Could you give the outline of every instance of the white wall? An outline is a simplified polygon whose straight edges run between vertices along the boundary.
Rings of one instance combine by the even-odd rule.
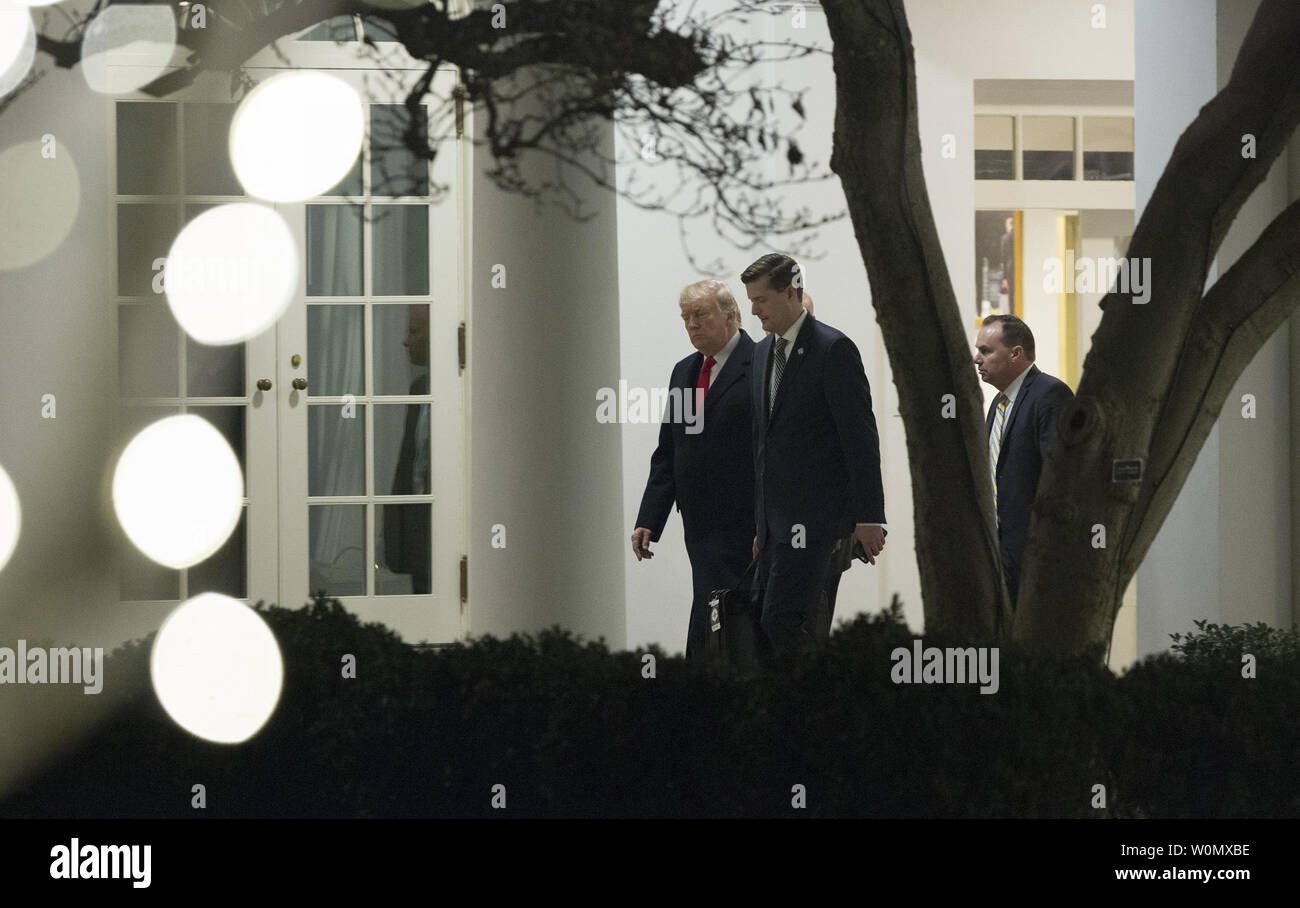
[[[1138,6],[1136,19],[1137,75],[1135,82],[1135,175],[1139,219],[1180,133],[1218,89],[1215,68],[1215,0],[1148,0]],[[1188,614],[1217,619],[1221,598],[1218,537],[1207,529],[1217,526],[1219,458],[1219,433],[1217,425],[1206,441],[1180,495],[1139,570],[1138,653],[1142,655],[1167,649],[1170,633],[1189,630]]]
[[[1291,545],[1291,622],[1300,625],[1300,458],[1293,455],[1290,460]],[[1300,451],[1300,319],[1293,314],[1288,325],[1288,339],[1290,347],[1290,372],[1289,383],[1290,405],[1290,435],[1292,452]],[[1287,163],[1288,196],[1292,198],[1300,196],[1300,143],[1293,141],[1288,148]]]
[[[1120,258],[1126,254],[1128,240],[1134,229],[1134,212],[1130,210],[1108,210],[1101,209],[1080,211],[1080,239],[1081,255],[1092,259],[1109,258]],[[1082,368],[1083,361],[1091,344],[1091,339],[1100,324],[1102,313],[1099,305],[1106,293],[1106,288],[1099,288],[1093,292],[1077,292],[1078,315],[1077,330],[1078,368]]]
[[[1050,209],[1033,209],[1024,211],[1022,218],[1022,256],[1023,262],[1022,317],[1034,333],[1036,352],[1035,364],[1043,371],[1053,376],[1062,377],[1058,336],[1060,300],[1058,290],[1046,291],[1044,264],[1058,260],[1058,220],[1062,212]],[[987,404],[996,392],[991,386],[983,385]]]
[[[108,262],[107,102],[86,89],[80,73],[54,70],[6,109],[0,119],[0,150],[52,134],[57,152],[75,162],[81,200],[76,220],[63,244],[43,260],[20,271],[0,271],[0,321],[4,355],[0,359],[0,462],[10,475],[21,501],[22,523],[18,546],[0,575],[0,645],[14,647],[20,638],[34,644],[111,647],[154,629],[161,618],[152,608],[119,603],[113,514],[106,491],[117,401],[117,354],[112,306],[104,288]],[[90,706],[63,721],[38,713],[32,689],[3,685],[0,696],[0,788],[57,740],[76,730]],[[40,211],[5,210],[0,215],[21,230],[41,229]],[[41,419],[42,395],[56,395],[56,419]]]
[[[1279,493],[1289,487],[1292,458],[1290,436],[1290,341],[1285,325],[1266,342],[1229,393],[1219,421],[1221,467],[1218,517],[1221,543],[1221,619],[1229,624],[1262,621],[1274,626],[1288,626],[1291,618],[1291,509],[1289,495]],[[1299,186],[1288,189],[1285,155],[1238,213],[1223,242],[1217,259],[1222,274],[1248,249],[1262,231],[1298,194]],[[1217,77],[1219,88],[1225,85],[1258,3],[1253,0],[1219,0],[1217,22]],[[1246,393],[1255,396],[1256,416],[1250,419],[1242,418],[1242,400]]]

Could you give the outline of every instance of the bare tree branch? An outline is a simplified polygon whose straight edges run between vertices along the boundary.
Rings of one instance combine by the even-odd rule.
[[[402,139],[420,159],[433,159],[442,143],[452,138],[452,99],[432,96],[433,74],[440,64],[458,68],[466,102],[486,113],[481,141],[496,162],[486,172],[499,187],[540,199],[553,195],[571,213],[577,204],[570,176],[594,177],[596,168],[570,166],[582,156],[625,173],[656,166],[672,168],[677,189],[653,202],[680,221],[708,215],[719,232],[743,248],[801,235],[844,215],[770,204],[769,194],[784,187],[833,177],[826,168],[809,165],[793,135],[804,119],[798,89],[757,84],[754,67],[827,52],[788,41],[750,40],[754,23],[775,11],[751,0],[705,14],[678,0],[512,0],[504,5],[504,23],[497,10],[481,7],[453,20],[445,0],[405,9],[380,9],[356,0],[249,0],[221,6],[224,18],[206,28],[178,31],[178,44],[188,51],[186,65],[153,81],[142,90],[160,98],[188,87],[202,72],[231,72],[237,84],[241,65],[268,45],[288,63],[277,43],[335,15],[387,22],[409,55],[427,64],[426,74],[406,96],[407,126]],[[71,20],[64,36],[55,38],[47,21],[38,46],[60,68],[79,63],[81,35],[94,14],[114,1],[98,0],[90,14]],[[653,145],[653,159],[607,153],[590,124],[611,121],[629,149]],[[533,153],[567,165],[534,185],[519,161]],[[595,185],[623,192],[641,207],[650,207],[647,193],[600,178]],[[421,134],[419,110],[431,99],[436,130]],[[769,167],[782,159],[790,169],[788,180],[769,176]]]

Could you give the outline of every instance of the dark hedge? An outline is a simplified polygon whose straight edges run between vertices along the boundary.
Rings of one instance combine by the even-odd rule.
[[[217,745],[194,739],[166,717],[149,687],[149,637],[118,650],[106,660],[104,675],[114,694],[114,717],[0,803],[3,817],[742,817],[775,816],[932,817],[1300,817],[1300,786],[1294,762],[1300,751],[1300,640],[1294,631],[1207,625],[1117,679],[1094,658],[1048,660],[1001,649],[999,692],[983,696],[976,685],[894,685],[890,652],[913,641],[896,598],[889,611],[840,627],[825,655],[793,671],[749,674],[694,667],[654,649],[656,678],[643,678],[642,652],[613,652],[558,629],[505,640],[486,638],[435,650],[408,647],[382,625],[364,625],[335,601],[318,600],[299,610],[257,606],[279,641],[285,660],[285,691],[268,725],[244,745]],[[1243,652],[1258,657],[1258,678],[1242,679]],[[357,679],[341,678],[343,653],[357,656]],[[191,808],[191,785],[206,786],[207,808]],[[506,785],[506,809],[491,808],[492,786]],[[1106,809],[1092,807],[1096,784],[1105,785]],[[806,809],[791,806],[796,784],[806,789]]]

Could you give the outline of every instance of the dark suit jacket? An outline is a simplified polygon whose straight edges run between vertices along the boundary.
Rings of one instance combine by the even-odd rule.
[[[1044,460],[1057,438],[1055,427],[1060,410],[1074,395],[1063,382],[1031,365],[1026,374],[1004,428],[997,466],[999,539],[1003,569],[1013,598],[1017,590],[1021,564],[1027,541],[1030,517]],[[986,439],[992,429],[997,399],[988,410],[986,422]]]
[[[794,524],[804,525],[808,547],[832,545],[835,539],[852,533],[856,523],[885,523],[885,517],[878,435],[872,410],[870,390],[856,345],[844,334],[808,315],[791,349],[770,420],[767,404],[774,337],[770,335],[756,345],[751,394],[754,400],[753,437],[755,472],[755,520],[760,548],[765,546],[769,531],[779,541],[790,544]]]
[[[651,459],[651,470],[635,525],[652,530],[652,541],[658,541],[675,502],[681,514],[687,550],[692,566],[694,592],[697,598],[717,589],[734,587],[752,558],[751,548],[754,535],[751,436],[750,371],[755,343],[741,328],[739,341],[705,396],[701,432],[691,435],[671,404],[661,428],[658,446]],[[669,385],[693,396],[704,358],[698,351],[676,363]]]

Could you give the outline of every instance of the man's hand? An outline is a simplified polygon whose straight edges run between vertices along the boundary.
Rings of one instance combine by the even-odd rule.
[[[758,552],[757,537],[755,536],[753,540],[752,548],[752,552],[753,560],[757,560],[758,556]]]
[[[638,561],[654,557],[649,547],[651,539],[652,533],[648,528],[637,527],[631,537],[632,549]]]
[[[878,526],[856,526],[854,533],[854,538],[861,543],[870,564],[875,565],[875,558],[883,549],[885,542],[884,529]]]

